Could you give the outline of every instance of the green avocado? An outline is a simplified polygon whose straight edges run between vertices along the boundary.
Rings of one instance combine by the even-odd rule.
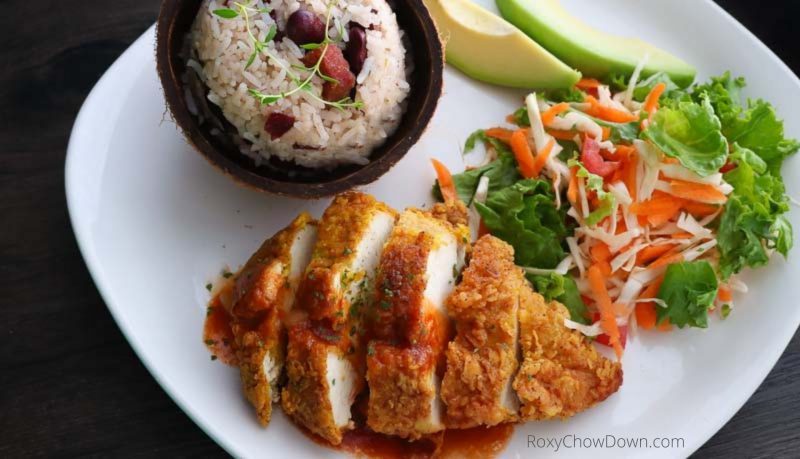
[[[563,9],[558,0],[495,0],[503,17],[518,27],[536,41],[569,65],[575,67],[588,77],[603,78],[613,74],[631,75],[639,62],[646,55],[650,56],[643,71],[644,77],[663,70],[679,87],[687,87],[693,82],[697,69],[682,60],[641,40],[614,36],[593,29],[576,19]]]
[[[572,87],[581,77],[580,73],[567,66],[515,27],[496,15],[468,0],[423,0],[436,22],[439,35],[445,45],[446,61],[474,79],[498,85],[529,89],[534,88],[546,89]]]

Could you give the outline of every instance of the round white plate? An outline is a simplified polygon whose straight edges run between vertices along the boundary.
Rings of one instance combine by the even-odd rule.
[[[269,428],[261,429],[240,391],[237,370],[212,361],[200,338],[208,296],[205,286],[226,265],[236,269],[263,240],[304,209],[318,216],[327,204],[279,198],[243,189],[218,172],[188,146],[166,113],[154,61],[154,32],[151,28],[111,67],[86,100],[74,126],[66,166],[66,192],[75,235],[97,287],[124,334],[154,377],[195,422],[234,456],[337,455],[312,443],[286,421],[279,409]],[[737,298],[737,308],[726,321],[714,321],[707,331],[692,329],[666,334],[644,333],[631,337],[624,361],[624,383],[619,392],[600,405],[565,422],[532,422],[518,427],[503,455],[622,457],[636,455],[669,457],[689,455],[711,437],[745,402],[773,366],[800,323],[800,252],[795,251],[788,262],[776,257],[767,268],[745,274],[751,292]],[[608,31],[624,30],[671,51],[700,67],[700,79],[729,70],[748,79],[747,95],[772,100],[792,136],[800,137],[800,82],[782,62],[744,28],[710,1],[690,0],[657,1],[611,0],[602,2],[573,0],[564,2],[570,11]],[[472,130],[496,124],[520,104],[522,94],[472,82],[456,72],[448,69],[444,94],[435,117],[422,139],[398,165],[366,191],[398,208],[429,202],[433,174],[427,158],[440,157],[453,170],[464,168],[459,148]],[[684,441],[677,448],[578,448],[528,447],[528,434],[544,439],[641,438],[677,437]],[[791,195],[800,196],[800,158],[794,157],[783,169]],[[800,230],[800,213],[794,208],[789,219]]]

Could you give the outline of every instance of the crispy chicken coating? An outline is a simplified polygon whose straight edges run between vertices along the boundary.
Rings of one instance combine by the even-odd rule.
[[[284,362],[286,343],[283,321],[293,302],[297,280],[292,271],[302,270],[308,261],[308,247],[303,247],[313,243],[316,223],[308,214],[302,213],[288,226],[263,243],[236,276],[232,292],[231,325],[244,393],[256,410],[257,417],[262,425],[267,425],[270,421],[273,403],[279,399],[279,384]]]
[[[337,195],[320,220],[317,242],[311,260],[296,294],[297,309],[306,316],[298,318],[289,332],[288,347],[289,363],[287,367],[288,384],[283,391],[282,406],[294,420],[333,444],[340,444],[344,431],[353,427],[351,419],[351,408],[356,396],[365,386],[365,369],[364,310],[373,291],[375,273],[383,246],[394,225],[396,214],[392,209],[368,195],[356,191]]]
[[[469,265],[464,271],[462,281],[447,300],[447,307],[456,324],[457,337],[449,345],[447,351],[447,367],[442,385],[442,398],[446,406],[447,426],[454,428],[467,428],[482,425],[490,426],[516,420],[518,403],[511,389],[511,383],[518,366],[517,353],[519,292],[527,287],[521,270],[514,265],[513,249],[506,243],[492,236],[484,236],[475,244]]]
[[[523,362],[513,385],[522,403],[520,416],[524,420],[534,420],[556,418],[567,418],[604,400],[619,389],[623,378],[621,365],[602,356],[583,335],[564,326],[564,320],[569,317],[567,309],[558,302],[547,303],[541,295],[528,290],[520,298],[520,340],[523,353]]]
[[[443,301],[453,288],[462,264],[467,231],[465,227],[452,225],[446,220],[433,217],[431,213],[409,208],[400,217],[383,251],[376,281],[377,285],[369,329],[372,339],[367,358],[367,377],[370,389],[367,423],[373,431],[412,439],[443,430],[441,401],[438,393],[444,364],[444,350],[452,332]]]

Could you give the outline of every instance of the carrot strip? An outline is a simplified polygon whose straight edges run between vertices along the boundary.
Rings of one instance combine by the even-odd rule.
[[[563,102],[554,105],[547,110],[541,113],[541,117],[542,123],[546,126],[551,123],[560,114],[570,109],[570,104]]]
[[[526,178],[530,178],[535,176],[534,171],[534,157],[529,145],[526,132],[521,129],[514,132],[511,137],[510,142],[511,147],[517,161],[521,174]]]
[[[653,302],[646,302],[642,303],[636,303],[635,312],[637,323],[642,329],[651,329],[655,327],[657,322],[657,315],[656,304]],[[664,277],[663,275],[662,275],[644,289],[638,298],[655,298],[657,295]]]
[[[591,95],[587,95],[585,100],[590,106],[585,112],[591,116],[610,122],[621,123],[628,123],[639,119],[634,115],[626,112],[601,105],[597,99]]]
[[[542,150],[543,151],[538,152],[533,162],[531,172],[533,177],[540,175],[549,157],[553,150],[555,144],[555,140],[551,139],[547,144]]]
[[[670,183],[671,194],[680,198],[690,201],[695,201],[707,204],[724,204],[727,200],[727,196],[718,189],[712,185],[690,182],[679,180],[671,180]]]
[[[728,302],[732,301],[732,291],[727,285],[721,284],[719,286],[717,298],[723,302]]]
[[[573,131],[558,130],[552,129],[546,129],[546,132],[551,136],[559,140],[574,141],[574,138],[577,133]]]
[[[580,89],[591,89],[599,87],[602,83],[598,80],[593,78],[581,78],[574,86]]]
[[[598,243],[591,247],[590,252],[591,258],[596,262],[603,262],[609,260],[611,257],[611,253],[608,245],[602,242],[598,242]]]
[[[665,318],[662,322],[658,324],[657,328],[658,330],[663,332],[667,332],[672,330],[672,325],[669,321],[669,318]]]
[[[696,217],[703,217],[708,216],[714,213],[719,210],[718,206],[698,202],[690,201],[684,201],[682,205],[683,209],[692,215]]]
[[[638,156],[638,152],[634,149],[628,154],[628,160],[624,168],[623,177],[623,181],[627,189],[629,194],[635,203],[637,200],[637,173],[639,157]]]
[[[445,165],[436,159],[430,158],[436,172],[437,178],[442,195],[446,203],[454,202],[458,200],[458,197],[452,176],[450,172]]]
[[[485,133],[488,137],[494,138],[502,141],[505,143],[510,143],[510,139],[513,132],[512,130],[496,127],[498,128],[491,128],[486,130]]]
[[[682,261],[683,261],[683,253],[668,253],[663,256],[657,259],[648,266],[648,268],[655,268],[664,266]]]
[[[691,239],[694,235],[688,232],[677,232],[679,233],[675,233],[670,236],[673,239]]]
[[[620,332],[616,322],[613,305],[606,289],[605,278],[602,273],[601,268],[596,265],[592,265],[588,270],[587,276],[589,284],[600,313],[600,324],[605,333],[609,336],[609,342],[612,346],[619,361],[623,352],[620,340]]]
[[[567,191],[567,197],[570,203],[576,204],[578,200],[578,187],[576,171],[576,167],[570,168],[570,178]]]
[[[666,85],[663,81],[654,86],[646,97],[644,105],[643,110],[648,113],[654,113],[658,106],[659,99],[666,89]]]
[[[611,134],[611,128],[606,126],[601,126],[602,134],[602,140],[607,140],[610,138]]]
[[[677,246],[676,244],[664,244],[662,245],[652,245],[644,248],[639,251],[636,256],[636,266],[643,266],[657,259]]]

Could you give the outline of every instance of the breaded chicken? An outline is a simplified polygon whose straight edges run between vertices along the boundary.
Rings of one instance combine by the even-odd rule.
[[[383,251],[376,281],[375,299],[371,310],[369,331],[372,337],[367,358],[367,378],[370,390],[367,418],[368,427],[377,432],[413,439],[444,429],[439,391],[444,361],[443,354],[452,329],[443,303],[454,287],[463,262],[465,245],[468,238],[468,229],[463,226],[455,226],[444,220],[435,218],[429,213],[414,209],[409,209],[402,213]]]
[[[511,387],[518,365],[518,324],[519,292],[527,286],[521,270],[514,265],[513,249],[506,243],[492,236],[483,236],[474,246],[469,266],[464,270],[462,281],[447,300],[447,308],[456,324],[456,337],[449,345],[447,351],[447,367],[442,384],[441,395],[446,406],[447,426],[453,428],[467,428],[483,425],[489,426],[517,420],[518,401]]]
[[[520,339],[523,355],[523,362],[514,383],[514,388],[522,404],[521,420],[533,420],[569,417],[602,401],[619,389],[623,376],[621,365],[602,356],[583,335],[564,326],[564,320],[570,318],[567,309],[558,302],[547,303],[542,296],[526,288],[520,298]]]
[[[278,387],[283,368],[286,343],[283,322],[294,301],[294,295],[300,276],[308,264],[316,235],[316,222],[304,212],[288,226],[263,243],[236,276],[232,291],[231,328],[233,332],[243,389],[248,400],[254,405],[259,420],[262,425],[267,425],[271,419],[272,403],[279,399],[280,392]]]
[[[365,358],[362,317],[365,301],[372,296],[375,273],[382,249],[394,225],[396,214],[392,209],[368,195],[353,192],[337,195],[320,220],[317,242],[311,260],[297,293],[296,307],[304,313],[289,330],[287,375],[288,383],[283,392],[282,407],[297,422],[333,444],[341,443],[343,431],[352,428],[351,407],[357,394],[364,388]]]

